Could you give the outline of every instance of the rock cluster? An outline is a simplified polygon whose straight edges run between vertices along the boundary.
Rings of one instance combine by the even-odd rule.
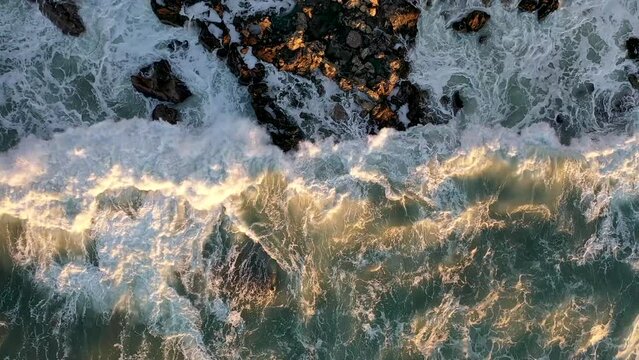
[[[85,27],[82,19],[79,14],[79,9],[77,5],[70,0],[59,1],[53,0],[29,0],[32,2],[37,2],[40,10],[46,17],[66,35],[78,36],[85,32]]]
[[[170,63],[165,60],[160,60],[144,67],[136,74],[131,76],[131,81],[134,88],[144,95],[162,101],[177,103],[181,103],[192,95],[186,84],[173,74]],[[155,121],[161,119],[175,125],[181,119],[177,110],[160,103],[153,111],[152,116]]]
[[[414,42],[420,11],[409,2],[402,0],[351,0],[342,2],[319,0],[300,0],[295,8],[286,14],[264,14],[251,17],[234,19],[233,25],[241,35],[241,45],[251,48],[254,55],[261,61],[273,64],[277,69],[310,78],[319,72],[333,80],[345,91],[356,91],[374,105],[367,109],[370,120],[370,131],[375,132],[382,127],[405,128],[390,101],[398,83],[408,75],[409,65],[405,59],[407,48]],[[413,107],[413,113],[420,110]]]
[[[209,12],[202,18],[190,22],[198,28],[200,44],[223,59],[242,85],[247,86],[258,122],[266,127],[275,145],[286,151],[294,148],[304,137],[303,132],[292,118],[276,103],[275,98],[264,79],[266,70],[263,63],[269,63],[279,70],[310,78],[321,74],[335,81],[343,90],[356,92],[367,105],[363,107],[370,119],[369,129],[372,134],[384,126],[400,129],[423,122],[431,117],[426,116],[425,99],[428,95],[413,85],[405,85],[401,96],[397,85],[404,82],[410,68],[405,56],[417,33],[417,22],[421,13],[417,7],[405,0],[350,0],[346,1],[300,0],[292,10],[284,14],[266,13],[244,17],[231,17],[221,0],[204,0]],[[187,0],[151,0],[151,8],[162,22],[174,26],[184,26],[189,20],[181,9],[201,1]],[[402,121],[396,111],[404,105],[408,107],[409,120]],[[247,57],[255,57],[257,61],[247,61]]]

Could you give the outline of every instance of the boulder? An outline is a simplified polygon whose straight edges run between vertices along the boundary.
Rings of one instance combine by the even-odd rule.
[[[456,21],[452,25],[453,29],[459,32],[477,32],[483,28],[486,24],[490,18],[489,14],[483,11],[479,10],[474,10],[462,18]]]
[[[533,12],[537,11],[538,7],[539,7],[538,0],[521,0],[518,5],[518,9],[521,11],[528,12]]]
[[[163,101],[178,103],[182,102],[192,95],[187,86],[173,74],[170,63],[164,59],[142,68],[138,74],[131,76],[131,81],[134,88],[138,91],[146,96],[154,98]]]
[[[176,109],[168,106],[164,104],[158,104],[152,112],[152,120],[159,120],[167,122],[172,125],[176,124],[181,121],[181,117],[179,111]]]
[[[626,42],[626,47],[628,55],[627,55],[629,59],[635,60],[639,60],[639,38],[634,37],[630,37]]]
[[[258,123],[264,126],[269,134],[274,144],[285,152],[296,148],[299,142],[304,139],[304,135],[302,131],[296,123],[277,105],[275,101],[268,93],[268,86],[263,83],[250,84],[248,89],[251,97],[251,104],[256,116]]]
[[[183,26],[188,19],[186,16],[180,14],[182,8],[185,2],[181,0],[151,0],[151,7],[153,11],[160,21],[165,24],[178,27]]]
[[[539,7],[537,11],[537,16],[540,21],[544,19],[551,13],[555,11],[559,8],[559,0],[539,0]]]
[[[79,9],[77,5],[70,0],[61,1],[47,0],[38,0],[40,10],[46,17],[66,35],[78,36],[85,32],[85,26],[82,19],[79,14]]]
[[[346,40],[347,45],[351,47],[352,48],[358,48],[362,46],[362,37],[360,33],[354,30],[351,30],[348,34]]]

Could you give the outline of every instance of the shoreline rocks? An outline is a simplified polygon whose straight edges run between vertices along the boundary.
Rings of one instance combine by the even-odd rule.
[[[192,94],[186,85],[172,73],[171,64],[165,60],[160,60],[142,68],[137,74],[131,76],[131,81],[134,88],[145,96],[154,98],[161,101],[166,101],[174,103],[178,103],[182,102],[192,95]]]
[[[481,30],[487,23],[491,17],[488,13],[480,10],[474,10],[469,13],[460,19],[453,22],[452,27],[453,30],[464,33],[477,32]]]
[[[151,115],[153,120],[160,121],[164,121],[172,125],[174,125],[181,121],[181,117],[179,111],[176,109],[168,106],[164,104],[158,104],[153,110]]]
[[[37,0],[40,11],[46,17],[57,27],[61,30],[63,34],[77,37],[84,33],[86,29],[83,21],[79,14],[79,9],[77,5],[70,0],[61,1],[47,0]]]

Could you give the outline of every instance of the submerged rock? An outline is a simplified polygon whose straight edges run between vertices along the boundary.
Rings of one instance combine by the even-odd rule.
[[[278,265],[268,254],[260,244],[249,239],[239,246],[239,251],[236,258],[230,264],[229,275],[226,281],[234,290],[263,293],[262,292],[274,290],[277,284]]]
[[[165,60],[161,60],[141,69],[138,74],[131,76],[131,81],[134,88],[138,91],[146,96],[154,98],[163,101],[167,101],[175,103],[180,103],[192,95],[187,86],[173,74],[170,63]]]
[[[179,111],[176,109],[168,106],[164,104],[158,104],[152,112],[152,120],[159,120],[167,122],[172,125],[176,124],[181,121],[181,117]]]
[[[82,19],[79,14],[79,9],[77,5],[70,0],[61,1],[47,0],[38,0],[40,10],[46,17],[66,35],[78,36],[85,32],[85,26]]]
[[[462,18],[456,21],[452,25],[453,29],[459,32],[477,32],[483,28],[490,18],[489,14],[483,11],[479,10],[474,10]]]
[[[630,37],[626,42],[626,47],[628,54],[628,58],[634,60],[638,60],[639,58],[639,38],[634,37]]]

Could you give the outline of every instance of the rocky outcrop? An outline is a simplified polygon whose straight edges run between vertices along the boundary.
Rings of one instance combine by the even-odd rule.
[[[258,123],[264,126],[271,137],[273,144],[285,151],[295,149],[298,143],[304,140],[304,134],[297,124],[277,105],[274,99],[269,93],[269,88],[265,83],[259,82],[249,86],[249,93],[251,96],[251,104],[256,116]]]
[[[280,107],[264,79],[266,72],[265,63],[271,64],[279,70],[312,79],[323,75],[335,81],[343,91],[355,93],[359,103],[367,103],[362,108],[369,121],[369,132],[374,133],[384,126],[403,130],[408,126],[433,121],[432,116],[427,116],[427,94],[405,80],[410,68],[405,55],[415,39],[420,11],[412,2],[404,0],[359,0],[355,1],[299,0],[294,8],[285,13],[266,13],[232,18],[220,0],[204,0],[210,11],[191,22],[199,30],[199,44],[223,59],[241,84],[247,87],[258,122],[265,126],[275,145],[286,151],[293,149],[305,136],[295,119]],[[182,8],[198,1],[190,0],[150,0],[153,10],[162,22],[175,26],[185,25],[187,18],[181,14]],[[331,118],[348,118],[341,111],[332,111]],[[397,112],[401,110],[408,119],[404,119]],[[405,84],[397,91],[400,83]]]
[[[162,101],[166,101],[174,103],[180,103],[192,95],[187,86],[173,74],[170,63],[164,59],[142,68],[138,74],[131,76],[131,81],[135,89],[146,96],[154,98]]]
[[[168,106],[164,104],[158,104],[152,112],[152,120],[161,120],[173,125],[181,121],[181,117],[179,111],[176,109]]]
[[[51,0],[38,0],[37,2],[40,10],[46,17],[66,35],[78,36],[85,32],[85,26],[82,19],[79,14],[79,9],[77,5],[70,0],[59,1]]]
[[[521,0],[518,5],[518,9],[521,11],[530,12],[537,12],[537,16],[540,21],[544,19],[553,12],[559,8],[559,0]]]
[[[455,31],[462,32],[477,32],[483,28],[490,19],[490,15],[484,11],[478,10],[474,10],[462,18],[453,22],[452,27]]]

